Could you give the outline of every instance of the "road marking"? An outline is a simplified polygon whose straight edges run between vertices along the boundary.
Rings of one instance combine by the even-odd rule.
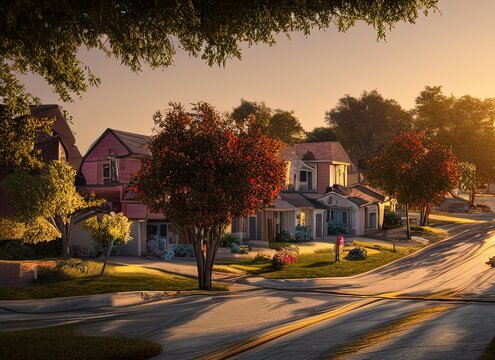
[[[351,355],[362,354],[362,351],[390,340],[402,334],[410,329],[436,317],[452,309],[455,306],[451,304],[443,304],[414,311],[405,316],[399,318],[369,330],[364,333],[353,338],[350,342],[341,345],[336,349],[325,355],[325,358],[329,358],[335,360],[346,358]]]
[[[253,336],[249,337],[216,352],[199,357],[202,360],[216,360],[227,359],[241,353],[298,330],[314,325],[323,321],[343,315],[355,310],[364,308],[374,303],[385,300],[380,298],[366,298],[336,308],[320,314],[312,316],[286,324],[274,329],[270,329]],[[388,295],[393,296],[393,293],[381,294],[384,295]]]

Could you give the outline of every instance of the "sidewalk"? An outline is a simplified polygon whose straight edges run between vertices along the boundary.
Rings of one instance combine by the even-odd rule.
[[[23,313],[45,313],[58,312],[89,309],[104,307],[117,307],[135,305],[151,301],[160,300],[168,297],[168,296],[177,294],[177,292],[149,291],[133,291],[126,292],[99,294],[57,298],[43,299],[15,300],[0,300],[0,309],[7,311]]]

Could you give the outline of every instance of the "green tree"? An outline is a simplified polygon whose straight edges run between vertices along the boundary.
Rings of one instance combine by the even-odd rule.
[[[468,162],[476,165],[477,178],[480,184],[495,181],[495,99],[490,98],[483,100],[466,95],[459,98],[444,95],[440,86],[427,86],[416,99],[415,116],[415,126],[419,129],[424,129],[433,135],[438,142],[452,147],[453,151],[461,161]]]
[[[155,133],[150,144],[151,156],[142,161],[142,165],[133,182],[137,196],[155,212],[163,213],[178,228],[186,232],[194,248],[197,263],[199,286],[202,290],[211,288],[212,267],[224,229],[234,217],[245,217],[268,206],[277,196],[285,181],[285,164],[279,155],[282,147],[281,142],[264,135],[255,123],[254,117],[250,117],[245,123],[235,123],[231,118],[222,116],[208,104],[200,103],[189,113],[180,104],[172,104],[165,114],[157,113],[155,117]]]
[[[468,162],[461,162],[459,168],[460,172],[459,183],[459,188],[470,192],[469,203],[471,208],[475,208],[475,198],[476,188],[479,182],[477,176],[476,165]]]
[[[63,255],[68,258],[71,254],[70,241],[73,219],[80,217],[99,209],[105,200],[86,199],[77,192],[75,185],[76,172],[68,163],[59,161],[51,161],[39,172],[17,171],[7,176],[4,180],[4,184],[7,195],[14,208],[15,216],[18,220],[30,224],[41,216],[62,241]]]
[[[231,114],[231,118],[238,123],[246,123],[250,117],[254,115],[254,124],[265,134],[273,138],[278,139],[288,144],[291,144],[295,142],[302,141],[304,137],[304,130],[298,119],[294,115],[294,111],[286,111],[278,109],[274,111],[263,102],[254,102],[241,99],[241,103],[238,107],[234,108]]]
[[[327,28],[335,25],[339,31],[345,31],[361,20],[376,29],[379,38],[384,38],[386,31],[401,21],[414,22],[420,11],[436,10],[438,0],[400,0],[379,2],[354,0],[331,2],[315,2],[218,1],[214,0],[179,2],[163,1],[145,2],[141,0],[113,1],[89,1],[47,0],[42,3],[14,0],[2,3],[0,15],[0,62],[3,66],[0,72],[0,78],[5,78],[8,74],[32,72],[43,77],[64,100],[69,100],[74,92],[77,96],[87,89],[88,85],[97,84],[99,80],[78,57],[78,50],[82,47],[103,51],[109,56],[113,56],[136,72],[146,63],[152,68],[172,65],[177,47],[193,56],[199,56],[209,64],[224,64],[227,59],[241,57],[241,44],[253,45],[258,43],[275,44],[275,35],[299,32],[309,35],[313,28]]]
[[[410,239],[409,206],[417,207],[422,209],[421,225],[426,225],[428,218],[429,208],[443,200],[445,195],[457,185],[459,177],[459,167],[458,160],[449,147],[440,144],[427,135],[425,131],[419,132],[407,131],[395,136],[385,148],[369,162],[366,180],[372,185],[381,189],[396,199],[406,207],[407,238]]]
[[[339,31],[345,31],[361,20],[377,30],[378,38],[384,38],[387,29],[391,29],[399,20],[414,23],[420,11],[436,10],[438,0],[402,0],[379,2],[352,0],[341,2],[270,2],[262,1],[246,2],[241,0],[227,1],[160,1],[148,2],[140,0],[114,1],[91,0],[87,1],[57,0],[33,1],[12,0],[3,2],[0,9],[0,104],[16,110],[13,114],[0,112],[0,165],[14,161],[28,162],[34,160],[24,156],[32,151],[32,134],[39,130],[44,133],[48,125],[16,118],[20,115],[29,117],[29,105],[37,102],[25,90],[17,75],[31,73],[43,77],[63,101],[69,101],[85,92],[89,86],[98,85],[101,81],[78,56],[80,48],[95,49],[114,57],[124,65],[138,73],[145,64],[153,69],[171,65],[177,48],[193,56],[203,58],[209,65],[224,64],[229,58],[241,58],[241,44],[251,45],[259,43],[274,44],[276,35],[302,32],[308,36],[313,28],[325,28],[336,25]],[[4,139],[12,140],[5,144]]]
[[[403,109],[396,100],[390,99],[385,99],[376,89],[369,92],[364,91],[359,98],[347,95],[340,99],[336,107],[331,110],[326,112],[325,119],[335,133],[339,142],[343,145],[353,162],[361,168],[365,168],[366,162],[375,155],[389,143],[393,136],[402,131],[410,129],[412,118],[411,114]]]
[[[267,131],[267,135],[280,140],[288,144],[292,144],[297,142],[301,142],[304,138],[304,130],[298,119],[294,115],[293,111],[276,110],[270,119],[269,126]]]
[[[306,134],[305,142],[311,143],[312,142],[322,142],[337,141],[337,138],[335,133],[333,129],[329,127],[315,127],[314,129]]]
[[[101,277],[104,273],[105,269],[112,250],[114,246],[121,246],[127,244],[127,242],[133,239],[130,235],[130,229],[132,222],[122,213],[115,214],[103,214],[91,217],[85,220],[83,224],[84,229],[89,232],[91,237],[105,250],[105,259],[100,275]]]
[[[240,124],[247,122],[250,116],[254,116],[255,124],[262,132],[267,133],[272,115],[272,109],[267,106],[264,102],[260,102],[248,101],[244,99],[241,99],[241,104],[232,110],[231,117],[235,122]]]

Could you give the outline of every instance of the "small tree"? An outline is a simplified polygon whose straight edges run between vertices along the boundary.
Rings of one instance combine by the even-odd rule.
[[[123,213],[112,214],[103,214],[100,216],[93,216],[84,221],[83,226],[85,230],[89,232],[91,237],[102,246],[104,250],[105,258],[100,276],[102,276],[106,267],[109,258],[114,245],[115,246],[119,246],[127,244],[127,242],[133,239],[130,235],[130,227],[132,223]]]
[[[285,179],[285,165],[280,155],[281,143],[262,134],[261,130],[256,126],[254,117],[250,117],[245,121],[233,121],[230,117],[222,116],[206,103],[198,103],[190,114],[179,104],[171,104],[164,117],[160,112],[155,115],[156,133],[153,137],[150,146],[151,156],[143,160],[141,168],[134,180],[135,188],[140,199],[150,206],[153,211],[164,213],[175,226],[184,230],[193,244],[197,263],[199,285],[200,289],[210,289],[213,264],[221,236],[226,226],[236,216],[246,216],[266,207],[274,200],[282,187]]]
[[[462,190],[466,190],[470,192],[469,203],[470,208],[474,208],[476,187],[477,187],[478,181],[476,167],[476,165],[468,162],[460,162],[460,169],[459,186]]]
[[[414,206],[423,209],[422,214],[421,225],[426,225],[430,207],[441,201],[444,197],[457,183],[459,176],[459,164],[457,159],[450,148],[439,144],[433,140],[424,132],[416,132],[409,131],[401,133],[393,138],[388,146],[369,162],[369,171],[367,175],[367,182],[381,189],[405,205],[406,209],[407,238],[410,239],[409,206]]]
[[[55,232],[62,242],[63,256],[68,258],[71,254],[70,240],[73,218],[97,209],[107,201],[102,200],[86,199],[77,192],[75,185],[76,172],[68,163],[59,161],[51,161],[39,172],[18,171],[9,175],[5,178],[4,183],[7,195],[14,207],[16,219],[29,223],[40,217],[44,219]]]

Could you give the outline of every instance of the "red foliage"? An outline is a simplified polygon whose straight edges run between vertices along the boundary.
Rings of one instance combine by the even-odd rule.
[[[164,213],[175,224],[181,226],[194,226],[201,228],[228,223],[234,216],[246,216],[266,207],[275,199],[283,185],[285,177],[285,166],[280,156],[281,143],[264,135],[249,120],[244,124],[236,124],[227,117],[222,116],[206,103],[199,103],[190,114],[179,104],[172,104],[165,114],[157,113],[155,117],[156,129],[150,145],[151,156],[143,161],[141,169],[134,179],[134,187],[140,199],[151,207],[153,211]]]
[[[459,162],[450,147],[442,145],[433,140],[423,131],[418,132],[409,131],[401,133],[393,138],[389,146],[383,150],[380,154],[370,161],[367,181],[373,185],[380,188],[403,203],[407,203],[412,206],[418,207],[431,206],[442,200],[446,193],[456,186],[459,176]]]

